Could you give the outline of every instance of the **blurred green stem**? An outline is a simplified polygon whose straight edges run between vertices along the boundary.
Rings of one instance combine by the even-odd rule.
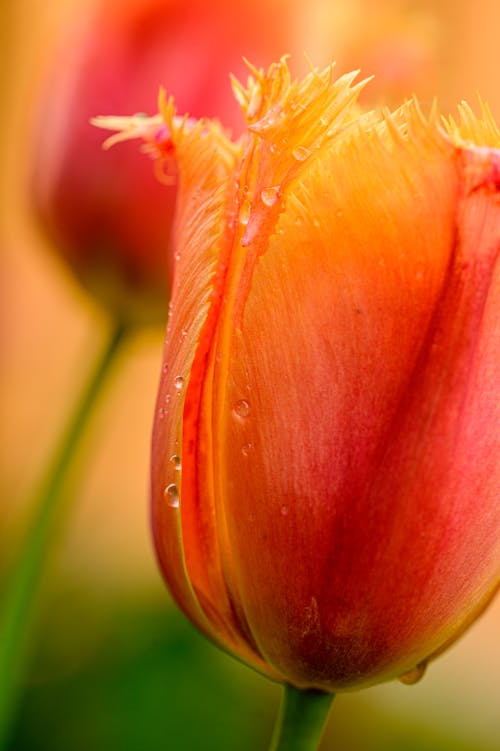
[[[0,751],[7,748],[9,734],[14,718],[21,690],[21,682],[29,652],[30,633],[36,606],[36,596],[40,581],[43,575],[50,550],[54,532],[66,499],[64,490],[94,407],[117,354],[128,330],[126,325],[116,322],[71,414],[60,443],[34,501],[34,518],[13,567],[2,597],[0,612]]]
[[[334,695],[315,690],[304,690],[298,689],[285,683],[278,716],[269,751],[314,751],[318,748]]]

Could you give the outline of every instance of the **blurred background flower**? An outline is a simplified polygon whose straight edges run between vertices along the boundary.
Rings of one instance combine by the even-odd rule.
[[[157,0],[93,1],[74,14],[65,26],[36,103],[30,174],[34,207],[42,228],[82,281],[95,294],[123,318],[166,320],[168,260],[176,191],[175,159],[166,138],[162,182],[132,143],[106,154],[101,147],[103,135],[90,124],[90,119],[98,113],[123,114],[154,111],[160,82],[179,93],[182,109],[193,116],[214,115],[234,131],[240,129],[237,105],[226,82],[230,68],[240,76],[244,68],[242,55],[259,62],[269,59],[275,51],[285,49],[292,36],[283,0],[273,0],[265,5],[225,0],[209,3],[202,1]]]
[[[149,533],[147,487],[151,419],[164,331],[154,326],[142,329],[128,344],[122,364],[88,440],[91,459],[74,491],[72,512],[65,529],[54,543],[50,571],[44,582],[40,633],[12,746],[17,751],[84,749],[254,749],[264,747],[273,721],[279,690],[248,670],[233,663],[202,640],[171,606],[156,569]],[[82,27],[89,10],[84,0],[56,0],[44,6],[32,0],[18,0],[0,7],[0,82],[2,95],[0,200],[2,261],[1,330],[2,448],[0,526],[0,573],[2,577],[30,517],[29,499],[89,364],[101,344],[107,316],[73,279],[35,223],[28,193],[29,155],[44,79],[68,29]],[[280,39],[259,50],[245,50],[239,38],[254,16],[234,17],[230,29],[225,24],[231,4],[221,6],[219,23],[200,37],[207,44],[193,72],[210,68],[214,52],[222,47],[217,32],[232,40],[227,70],[239,72],[242,52],[261,65],[289,50],[294,54],[294,72],[304,72],[303,48],[319,66],[336,58],[339,72],[354,67],[378,75],[371,94],[394,102],[415,90],[426,105],[436,93],[445,112],[463,96],[473,103],[478,89],[500,120],[500,93],[497,80],[499,54],[496,39],[500,10],[495,0],[421,2],[405,0],[292,0],[286,4],[285,27],[265,17],[266,4],[252,3],[258,27],[276,31]],[[498,743],[500,601],[496,603],[457,646],[437,662],[418,686],[407,688],[394,683],[339,698],[322,748],[446,751],[495,751]],[[187,74],[194,31],[181,22],[171,30],[179,82]],[[145,109],[153,109],[158,84],[164,83],[188,111],[174,82],[174,71],[165,69],[156,83],[149,79]],[[226,74],[220,71],[214,93],[229,92]],[[182,3],[182,7],[210,9],[206,24],[217,11],[212,4]],[[128,13],[133,2],[109,4]],[[59,64],[71,66],[70,57],[63,56]]]

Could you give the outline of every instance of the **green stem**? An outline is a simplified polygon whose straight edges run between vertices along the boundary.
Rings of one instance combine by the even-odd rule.
[[[74,465],[74,460],[81,443],[93,409],[116,355],[128,329],[125,325],[117,322],[85,386],[65,429],[61,441],[34,502],[35,516],[14,565],[3,596],[0,617],[0,750],[7,748],[8,738],[21,691],[21,681],[28,655],[30,633],[34,618],[36,596],[50,550],[54,530],[66,499],[64,489]]]
[[[285,683],[278,716],[269,751],[313,751],[318,748],[334,695],[315,690],[301,690]]]

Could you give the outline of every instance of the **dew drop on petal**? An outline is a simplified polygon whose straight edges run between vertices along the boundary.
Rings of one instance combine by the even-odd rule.
[[[175,387],[179,392],[183,387],[184,381],[183,377],[179,375],[175,377],[174,382]]]
[[[271,186],[273,187],[266,188],[261,191],[261,200],[266,206],[271,207],[275,205],[277,201],[279,194],[279,186]]]
[[[182,469],[182,465],[180,456],[176,454],[174,454],[170,457],[169,461],[173,466],[176,471],[180,471]]]
[[[303,161],[307,159],[310,154],[310,150],[303,146],[299,146],[292,150],[292,156],[298,161]]]
[[[178,508],[180,503],[179,495],[177,486],[172,483],[165,488],[164,492],[164,496],[167,501],[168,505],[174,508]]]
[[[248,416],[250,409],[249,403],[245,399],[241,399],[234,405],[233,411],[236,416],[240,418],[244,418]]]
[[[243,446],[241,450],[243,456],[247,457],[249,454],[252,448],[252,443],[248,443]]]
[[[427,664],[425,661],[420,663],[414,668],[398,677],[399,681],[407,685],[412,685],[418,682],[423,676],[426,670]]]
[[[245,226],[247,225],[250,217],[251,206],[249,202],[246,202],[242,207],[240,211],[239,219],[241,224]]]
[[[287,516],[289,511],[288,506],[284,505],[282,505],[280,511],[281,515],[283,516]]]

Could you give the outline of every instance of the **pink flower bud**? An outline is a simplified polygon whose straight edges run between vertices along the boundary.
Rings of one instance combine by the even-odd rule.
[[[130,143],[105,155],[101,148],[101,135],[88,121],[98,114],[148,113],[155,109],[158,88],[167,81],[183,110],[195,116],[206,114],[218,117],[228,128],[237,122],[237,107],[225,83],[231,70],[243,68],[242,54],[268,60],[285,46],[289,28],[272,3],[249,14],[247,4],[221,0],[208,4],[199,0],[166,2],[159,0],[105,0],[92,4],[85,15],[74,18],[74,27],[66,30],[41,99],[35,131],[32,191],[35,210],[55,245],[85,285],[121,316],[135,320],[166,317],[167,278],[172,265],[171,234],[177,189],[177,176],[173,150],[163,158],[164,186],[156,179],[152,163],[142,157]]]

